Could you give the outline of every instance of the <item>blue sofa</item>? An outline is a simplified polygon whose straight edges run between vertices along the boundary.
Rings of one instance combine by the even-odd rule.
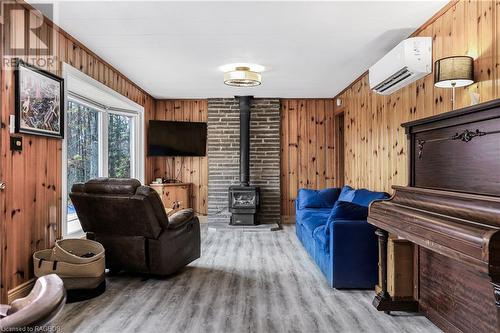
[[[334,188],[319,190],[300,189],[296,201],[296,235],[326,277],[330,286],[334,288],[373,289],[377,282],[378,276],[378,258],[377,239],[374,233],[376,229],[367,222],[368,208],[371,202],[375,200],[387,199],[389,195],[383,192],[375,192],[364,189],[357,190],[345,185],[342,189]]]

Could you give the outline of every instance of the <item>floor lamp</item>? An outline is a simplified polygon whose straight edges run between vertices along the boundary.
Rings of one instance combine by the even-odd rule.
[[[452,99],[452,109],[455,109],[455,89],[458,87],[464,87],[474,83],[474,79],[473,58],[466,56],[451,56],[453,57],[448,57],[437,60],[434,64],[434,86],[441,88],[453,88]]]

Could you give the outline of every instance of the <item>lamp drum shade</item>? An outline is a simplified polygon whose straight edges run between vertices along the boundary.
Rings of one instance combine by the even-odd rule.
[[[434,85],[437,87],[444,88],[463,87],[474,83],[474,77],[473,58],[466,56],[455,56],[451,57],[448,57],[437,60],[434,65]]]

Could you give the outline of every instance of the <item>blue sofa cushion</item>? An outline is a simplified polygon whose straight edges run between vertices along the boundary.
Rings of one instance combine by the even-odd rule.
[[[389,197],[387,193],[383,192],[376,192],[365,189],[360,189],[356,190],[351,187],[346,185],[342,189],[342,190],[338,198],[339,201],[350,202],[355,203],[362,206],[368,207],[371,202],[375,200],[381,199],[385,199]]]
[[[303,224],[304,219],[306,219],[312,216],[321,218],[326,220],[330,214],[332,209],[330,208],[305,208],[307,209],[297,210],[296,215],[296,223],[299,224]]]
[[[368,216],[368,207],[363,206],[350,202],[342,201],[338,200],[335,204],[330,214],[328,219],[327,226],[324,230],[326,238],[329,238],[329,234],[330,230],[329,226],[331,223],[335,223],[335,220],[366,220]]]
[[[339,199],[335,204],[330,213],[329,217],[329,221],[338,219],[359,220],[363,220],[367,219],[368,215],[368,207],[360,205],[356,203],[352,202],[340,201]]]
[[[328,233],[325,231],[328,229],[327,225],[321,225],[314,230],[313,234],[313,238],[319,243],[320,247],[323,251],[324,252],[328,253],[329,251],[329,240]]]
[[[311,208],[332,208],[340,193],[340,188],[329,188],[321,190],[303,189],[299,189],[297,200],[298,200],[298,209]]]
[[[303,226],[308,233],[311,238],[316,228],[327,223],[329,215],[330,215],[331,209],[306,209],[300,211],[300,221],[298,218],[299,223]]]

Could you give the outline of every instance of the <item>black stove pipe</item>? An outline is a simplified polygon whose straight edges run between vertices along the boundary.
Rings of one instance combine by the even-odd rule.
[[[240,186],[249,186],[250,168],[250,117],[251,101],[253,98],[253,96],[234,96],[239,100],[240,120]]]

